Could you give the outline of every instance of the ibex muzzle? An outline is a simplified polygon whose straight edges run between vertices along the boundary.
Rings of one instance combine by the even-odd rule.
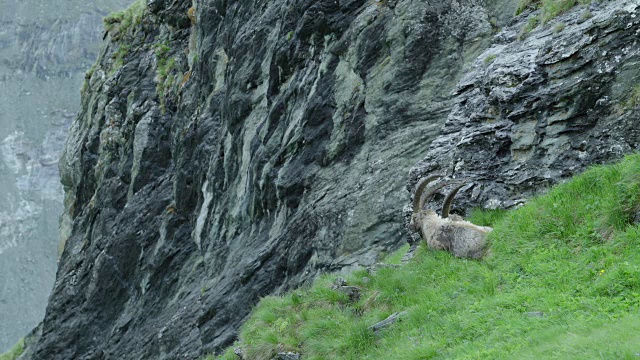
[[[443,181],[429,187],[426,186],[444,176],[438,175],[434,175],[421,179],[417,184],[413,202],[413,211],[411,222],[413,229],[420,232],[422,237],[426,242],[429,248],[433,249],[450,251],[455,257],[479,259],[484,255],[487,234],[493,230],[489,227],[478,226],[467,221],[457,215],[449,215],[454,198],[458,191],[468,183],[457,181]],[[442,216],[438,215],[435,211],[424,208],[436,192],[448,185],[454,186],[450,193],[445,197],[442,210]]]

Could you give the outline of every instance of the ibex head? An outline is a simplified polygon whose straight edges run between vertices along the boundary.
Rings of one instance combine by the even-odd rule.
[[[482,256],[483,251],[486,240],[486,234],[493,229],[475,225],[456,215],[450,215],[453,199],[461,188],[469,183],[457,180],[442,181],[431,186],[427,186],[431,183],[442,178],[442,175],[432,175],[422,179],[417,183],[413,201],[413,211],[410,225],[415,231],[419,231],[429,247],[433,249],[441,249],[451,251],[455,256],[462,257],[478,258]],[[450,185],[454,186],[445,198],[440,216],[433,210],[425,209],[425,206],[440,189]]]
[[[429,203],[438,190],[450,185],[455,186],[445,198],[441,213],[441,218],[449,218],[451,207],[453,203],[453,200],[458,191],[467,184],[466,182],[457,180],[443,181],[429,187],[426,186],[435,181],[444,177],[443,175],[432,175],[421,179],[418,183],[417,182],[413,203],[413,208],[412,225],[416,231],[418,230],[416,220],[416,216],[420,214],[426,215],[431,214],[437,214],[431,210],[425,209],[425,205]],[[459,216],[454,215],[456,220],[461,219]]]

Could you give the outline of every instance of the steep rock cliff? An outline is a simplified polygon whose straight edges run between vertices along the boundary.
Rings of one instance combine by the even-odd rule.
[[[48,296],[55,278],[58,239],[58,222],[63,206],[63,195],[57,164],[69,126],[80,107],[79,92],[87,68],[95,61],[102,38],[102,17],[112,11],[125,6],[127,0],[101,0],[89,1],[53,0],[49,1],[29,0],[0,0],[0,205],[0,325],[0,354],[43,319]]]
[[[436,173],[467,180],[472,184],[456,198],[460,212],[473,207],[508,208],[521,204],[533,195],[584,170],[588,165],[610,162],[638,149],[640,142],[639,112],[640,98],[640,46],[637,35],[640,30],[640,5],[636,0],[596,2],[573,10],[536,27],[529,33],[523,30],[528,19],[539,17],[540,10],[534,12],[528,11],[512,21],[495,37],[492,45],[478,57],[457,86],[454,98],[455,104],[440,135],[432,144],[425,157],[412,168],[407,189],[412,190],[419,178]],[[410,212],[407,205],[404,216]]]
[[[403,189],[409,167],[423,156],[452,108],[451,93],[468,63],[489,46],[496,25],[513,13],[513,2],[455,1],[361,1],[203,0],[193,1],[151,0],[137,3],[124,15],[108,18],[107,43],[81,94],[83,108],[72,127],[60,165],[65,192],[65,212],[62,223],[63,253],[41,333],[24,357],[33,359],[106,358],[196,358],[230,343],[238,326],[260,296],[304,283],[320,272],[374,263],[379,253],[403,243],[400,211],[407,197]]]

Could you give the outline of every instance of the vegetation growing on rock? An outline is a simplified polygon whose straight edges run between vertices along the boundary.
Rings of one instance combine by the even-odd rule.
[[[105,29],[112,37],[115,42],[119,42],[117,50],[111,56],[112,63],[111,64],[109,74],[112,75],[125,64],[126,57],[130,54],[131,48],[131,42],[125,39],[131,38],[136,32],[140,26],[146,9],[146,4],[144,0],[136,0],[129,8],[109,15],[103,19]]]
[[[470,216],[474,222],[494,227],[490,255],[482,262],[456,259],[445,252],[433,252],[423,249],[407,265],[382,267],[376,271],[357,270],[347,278],[348,284],[361,288],[359,300],[350,300],[348,295],[331,289],[332,275],[322,276],[310,287],[263,299],[241,330],[240,341],[235,346],[243,351],[246,359],[270,359],[278,352],[291,351],[303,354],[305,359],[413,359],[436,358],[475,359],[498,358],[632,358],[640,349],[637,344],[640,339],[640,218],[640,155],[632,155],[615,165],[595,167],[513,212],[477,211]],[[408,311],[401,321],[375,333],[368,327],[399,311]],[[386,261],[390,264],[398,264],[404,248]],[[220,358],[235,359],[232,348]]]
[[[623,107],[627,109],[631,109],[637,107],[640,103],[640,84],[634,87],[631,91],[627,100],[622,103]]]
[[[522,40],[522,39],[526,37],[527,34],[533,30],[539,25],[540,21],[540,17],[538,15],[534,15],[530,17],[529,17],[527,21],[527,22],[518,35],[518,39]]]
[[[542,19],[544,23],[567,11],[578,5],[585,5],[591,3],[591,0],[521,0],[516,11],[516,15],[519,15],[530,7],[538,8],[542,9]]]
[[[488,64],[494,61],[497,57],[498,56],[494,54],[490,54],[484,59],[484,63],[487,64]]]
[[[403,241],[399,211],[405,201],[405,169],[417,163],[409,178],[442,169],[472,178],[481,190],[473,203],[455,200],[464,209],[481,204],[510,207],[545,185],[562,181],[591,163],[605,162],[637,147],[635,113],[626,118],[611,115],[610,92],[625,93],[615,86],[618,69],[626,69],[625,78],[632,79],[637,25],[634,6],[592,6],[594,20],[578,23],[578,11],[563,18],[568,27],[549,42],[548,29],[531,33],[527,42],[512,41],[528,19],[523,16],[510,23],[497,12],[476,2],[420,2],[405,0],[379,7],[369,2],[327,3],[310,0],[291,2],[271,1],[198,2],[195,27],[188,18],[191,2],[150,1],[142,21],[117,41],[110,32],[71,135],[60,165],[67,193],[65,244],[41,337],[33,346],[34,359],[90,358],[103,353],[115,358],[193,358],[234,341],[238,327],[260,296],[306,283],[320,271],[373,262],[377,253]],[[365,287],[360,300],[350,300],[338,310],[359,304],[365,320],[377,321],[394,312],[397,280],[387,292]],[[325,347],[332,351],[346,341],[365,356],[374,357],[380,337],[416,318],[415,310],[407,309],[406,318],[372,337],[365,321],[348,325],[364,338],[344,336]],[[438,254],[427,273],[441,274],[443,263],[451,268],[463,265],[495,275],[484,263],[463,263]],[[109,77],[113,56],[122,42],[132,45],[120,68]],[[305,351],[314,333],[313,327],[291,344]],[[275,329],[288,335],[291,321],[283,316]],[[607,62],[610,73],[600,74],[594,66]],[[459,332],[445,329],[442,339],[457,338]],[[456,291],[461,287],[446,277],[442,282]],[[498,55],[490,64],[481,63],[488,54]],[[167,44],[160,58],[155,50],[158,44]],[[437,316],[449,316],[448,311],[435,309]],[[567,53],[565,44],[575,44],[575,51]],[[454,343],[436,347],[450,352]],[[293,301],[308,303],[308,296],[304,295]],[[156,88],[163,73],[162,94]],[[589,42],[575,42],[588,34]]]
[[[161,103],[161,108],[164,113],[165,110],[165,88],[170,88],[174,83],[175,77],[170,74],[175,65],[175,59],[169,56],[170,48],[166,43],[162,43],[155,46],[155,53],[157,61],[157,74],[156,79],[157,83],[156,90]]]
[[[129,8],[109,15],[103,19],[106,31],[111,32],[114,39],[119,39],[122,35],[126,33],[134,26],[140,24],[146,7],[145,0],[136,0]]]
[[[3,354],[0,354],[0,360],[14,360],[18,358],[24,351],[24,339],[21,339],[14,347],[7,352]]]
[[[131,50],[131,46],[130,45],[125,43],[121,43],[118,48],[116,52],[115,51],[112,57],[113,59],[112,72],[116,70],[124,65],[124,59],[130,51]]]

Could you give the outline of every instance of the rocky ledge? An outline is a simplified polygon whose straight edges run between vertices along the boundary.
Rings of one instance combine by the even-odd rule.
[[[635,1],[598,2],[575,9],[535,28],[530,32],[523,31],[524,23],[540,17],[540,11],[528,11],[516,18],[494,37],[492,45],[479,56],[457,86],[454,99],[455,103],[439,137],[431,144],[426,156],[411,169],[408,190],[412,190],[419,178],[436,173],[469,181],[471,185],[456,198],[459,211],[475,207],[493,209],[517,206],[535,194],[582,171],[589,165],[612,162],[626,154],[637,150],[640,143],[639,113],[640,95],[640,43],[636,40],[640,27],[640,5]]]

